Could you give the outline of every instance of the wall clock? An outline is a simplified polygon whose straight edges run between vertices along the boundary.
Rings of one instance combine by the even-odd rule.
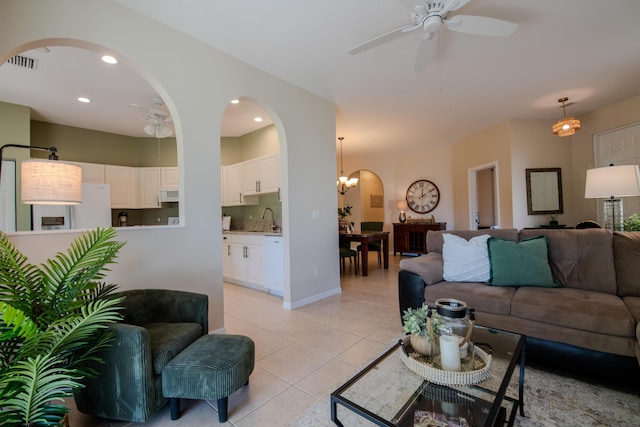
[[[428,180],[418,180],[410,185],[406,193],[406,199],[410,209],[417,213],[427,213],[433,211],[439,203],[440,195],[438,187],[432,182]]]

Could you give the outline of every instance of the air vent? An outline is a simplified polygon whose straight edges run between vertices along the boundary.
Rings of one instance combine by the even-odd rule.
[[[17,55],[7,60],[8,63],[16,66],[25,68],[33,70],[37,69],[38,60],[37,59],[19,55]]]

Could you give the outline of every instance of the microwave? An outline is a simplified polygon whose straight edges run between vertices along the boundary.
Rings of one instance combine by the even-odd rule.
[[[159,189],[159,194],[158,198],[160,203],[167,202],[178,202],[179,200],[179,190],[177,189],[161,189],[160,191]]]

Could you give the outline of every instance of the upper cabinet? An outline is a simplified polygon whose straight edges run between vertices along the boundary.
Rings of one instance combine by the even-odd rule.
[[[105,182],[111,185],[111,207],[117,209],[131,208],[137,205],[137,185],[138,181],[136,168],[124,166],[105,165]]]
[[[222,179],[223,187],[223,206],[253,205],[258,204],[258,195],[278,192],[280,187],[280,179],[279,152],[247,161],[226,166],[223,167],[223,175]]]
[[[81,167],[82,171],[82,183],[92,183],[105,184],[105,165],[101,164],[90,163],[76,162],[65,162],[67,163],[74,164]]]
[[[279,153],[269,155],[257,158],[243,163],[243,194],[249,195],[263,193],[271,193],[279,191]]]
[[[162,190],[178,190],[179,176],[179,167],[163,167],[159,169],[161,174],[160,181],[160,186]]]

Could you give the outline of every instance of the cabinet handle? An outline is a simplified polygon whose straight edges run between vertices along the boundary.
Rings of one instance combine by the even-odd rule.
[[[239,193],[239,198],[241,204],[242,202],[242,193]]]
[[[227,248],[228,256],[232,255],[231,254],[230,249],[230,245],[227,245]]]
[[[261,192],[261,181],[259,180],[257,181],[258,187],[258,192]]]

